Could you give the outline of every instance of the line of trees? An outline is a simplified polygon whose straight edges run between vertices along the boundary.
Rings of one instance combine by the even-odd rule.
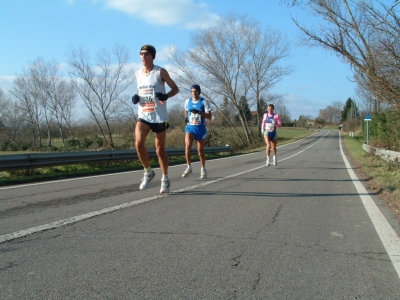
[[[60,71],[60,64],[54,61],[47,62],[40,57],[28,65],[21,75],[16,76],[13,86],[10,92],[11,97],[7,97],[1,89],[0,96],[1,116],[0,127],[1,149],[25,149],[34,147],[43,148],[43,139],[47,140],[47,146],[52,147],[53,136],[60,137],[64,147],[76,145],[76,132],[78,128],[81,136],[88,136],[87,130],[82,130],[83,127],[91,128],[91,134],[96,140],[99,136],[106,148],[115,148],[113,136],[123,128],[133,130],[136,119],[129,95],[124,94],[125,90],[134,82],[134,71],[129,63],[129,52],[124,46],[116,45],[112,50],[102,49],[98,52],[94,62],[92,62],[88,51],[81,47],[71,49],[68,55],[69,71],[69,78],[63,77]],[[83,100],[86,108],[86,116],[82,116],[82,120],[76,119],[77,111],[76,104],[78,97]],[[53,130],[58,127],[58,134]]]
[[[245,15],[231,13],[217,22],[214,26],[194,32],[190,40],[190,49],[180,49],[173,47],[168,55],[175,68],[175,75],[179,84],[183,86],[190,86],[194,81],[202,86],[202,93],[213,103],[217,110],[216,115],[235,130],[235,126],[227,113],[228,106],[235,111],[245,134],[244,138],[237,132],[242,146],[248,146],[257,139],[251,132],[245,107],[256,107],[258,124],[262,116],[265,100],[271,98],[270,89],[285,76],[291,74],[291,68],[280,64],[289,54],[290,46],[289,42],[280,31],[268,28],[264,30],[258,22]]]
[[[77,135],[76,104],[78,97],[83,101],[85,108],[85,125],[92,128],[93,136],[100,136],[104,143],[104,147],[115,148],[114,135],[122,127],[130,130],[132,139],[136,120],[134,108],[126,91],[135,79],[128,50],[123,46],[117,45],[110,50],[105,48],[99,50],[93,60],[88,50],[82,47],[71,48],[68,53],[69,79],[61,74],[59,65],[55,61],[47,62],[41,57],[28,65],[26,70],[14,80],[14,85],[10,92],[13,99],[0,98],[0,103],[8,101],[8,106],[14,106],[19,115],[15,115],[23,125],[17,129],[10,120],[2,119],[2,136],[16,146],[18,138],[25,137],[24,143],[42,148],[44,138],[50,147],[56,126],[63,144],[75,145],[76,138],[85,134],[82,130]],[[243,147],[247,147],[258,138],[250,129],[252,121],[251,109],[256,112],[256,123],[258,125],[268,102],[275,102],[278,112],[283,96],[271,94],[269,90],[286,75],[291,74],[291,68],[279,65],[289,52],[289,42],[278,30],[262,29],[259,23],[245,15],[239,15],[232,13],[221,19],[215,26],[195,32],[191,38],[191,48],[186,51],[179,51],[176,47],[169,57],[176,68],[168,71],[175,74],[178,85],[187,86],[197,83],[201,85],[203,94],[212,101],[216,112],[214,116],[221,120],[235,131]],[[238,122],[243,127],[244,137],[237,130]],[[32,141],[26,141],[27,135]]]
[[[354,79],[358,85],[359,96],[367,102],[371,112],[376,113],[390,106],[400,112],[400,29],[400,23],[399,12],[400,4],[399,0],[387,1],[327,0],[309,0],[305,1],[293,0],[286,0],[288,4],[301,6],[307,9],[322,21],[316,26],[308,28],[293,18],[293,20],[302,33],[304,44],[310,46],[318,46],[335,53],[351,66],[354,71]]]
[[[321,47],[336,54],[351,66],[354,73],[353,80],[358,84],[357,91],[362,107],[358,107],[353,99],[348,99],[343,109],[338,105],[333,105],[320,112],[320,117],[337,121],[339,118],[347,123],[350,130],[361,123],[359,118],[367,113],[371,114],[372,118],[371,127],[371,142],[380,147],[400,150],[400,131],[399,127],[400,109],[400,22],[399,14],[400,1],[396,0],[388,1],[325,0],[281,0],[282,3],[298,6],[310,11],[320,20],[318,24],[309,29],[293,18],[293,20],[302,33],[302,40],[304,45]]]
[[[50,146],[55,127],[62,140],[75,140],[77,135],[76,104],[78,97],[84,101],[86,114],[85,127],[90,127],[93,134],[102,138],[106,147],[115,148],[114,135],[124,129],[132,140],[136,119],[133,106],[126,91],[134,79],[129,52],[124,46],[116,45],[112,50],[101,49],[92,62],[89,52],[82,47],[70,49],[68,53],[69,78],[61,76],[60,65],[53,61],[47,62],[41,58],[36,59],[15,79],[10,98],[0,91],[0,136],[3,142],[18,143],[18,139],[30,140],[29,144],[40,147],[44,136]],[[171,47],[169,57],[175,69],[170,70],[179,85],[186,86],[196,83],[201,85],[204,96],[211,100],[216,110],[214,115],[235,131],[238,120],[243,129],[244,137],[237,132],[242,147],[250,146],[257,138],[250,129],[249,108],[257,112],[256,119],[260,121],[266,103],[274,103],[279,114],[288,115],[281,95],[271,94],[271,88],[284,77],[292,72],[291,67],[283,65],[284,59],[289,55],[290,47],[288,39],[278,30],[261,27],[260,23],[247,16],[232,13],[220,19],[214,26],[194,32],[191,37],[189,50]],[[398,16],[399,2],[394,1],[389,5],[379,1],[334,0],[280,0],[285,3],[300,6],[315,14],[319,25],[308,28],[293,18],[302,35],[304,45],[321,47],[338,55],[354,69],[354,79],[358,85],[358,95],[366,111],[376,114],[390,112],[398,116],[400,112],[400,20]],[[320,111],[319,119],[329,122],[340,122],[343,105],[334,104]],[[397,119],[392,117],[386,120]]]

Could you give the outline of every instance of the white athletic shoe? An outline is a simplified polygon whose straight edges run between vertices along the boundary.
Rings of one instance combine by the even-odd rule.
[[[147,188],[149,183],[155,176],[155,172],[152,170],[150,170],[150,171],[146,173],[145,171],[144,176],[140,185],[139,189],[142,190],[146,189]]]
[[[170,183],[169,179],[162,179],[161,181],[161,185],[160,194],[167,193],[171,192],[170,191]]]
[[[187,169],[183,172],[182,177],[188,177],[192,172],[192,168],[187,167]]]
[[[267,156],[266,165],[266,166],[270,166],[269,156],[268,158]]]
[[[206,169],[203,169],[201,170],[200,179],[207,179],[207,173]]]
[[[275,156],[273,156],[273,165],[276,166],[277,164],[277,160]]]

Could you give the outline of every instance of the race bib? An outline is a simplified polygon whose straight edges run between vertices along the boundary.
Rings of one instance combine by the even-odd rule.
[[[201,115],[197,113],[192,113],[191,111],[190,116],[189,124],[192,125],[200,125],[201,123]]]
[[[266,127],[267,131],[271,131],[270,132],[274,131],[275,127],[276,126],[272,123],[266,123]]]
[[[156,106],[154,88],[140,88],[138,92],[140,99],[140,103],[143,109],[143,112],[146,113],[150,113],[155,112],[157,104]]]

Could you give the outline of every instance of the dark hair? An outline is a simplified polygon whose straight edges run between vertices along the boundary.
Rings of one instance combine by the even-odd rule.
[[[153,59],[155,59],[156,54],[156,50],[154,46],[147,44],[143,46],[142,46],[140,50],[141,53],[142,50],[146,50],[152,54]]]
[[[200,93],[201,93],[201,89],[199,85],[195,84],[193,85],[192,85],[191,89],[195,89]]]
[[[267,108],[268,106],[273,108],[274,110],[274,105],[273,104],[269,104],[268,103]]]

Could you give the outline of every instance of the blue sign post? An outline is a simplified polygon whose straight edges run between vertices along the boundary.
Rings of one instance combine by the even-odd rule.
[[[368,122],[366,124],[366,143],[369,144],[369,123],[371,120],[371,116],[368,114],[367,114],[364,119],[364,121]]]

